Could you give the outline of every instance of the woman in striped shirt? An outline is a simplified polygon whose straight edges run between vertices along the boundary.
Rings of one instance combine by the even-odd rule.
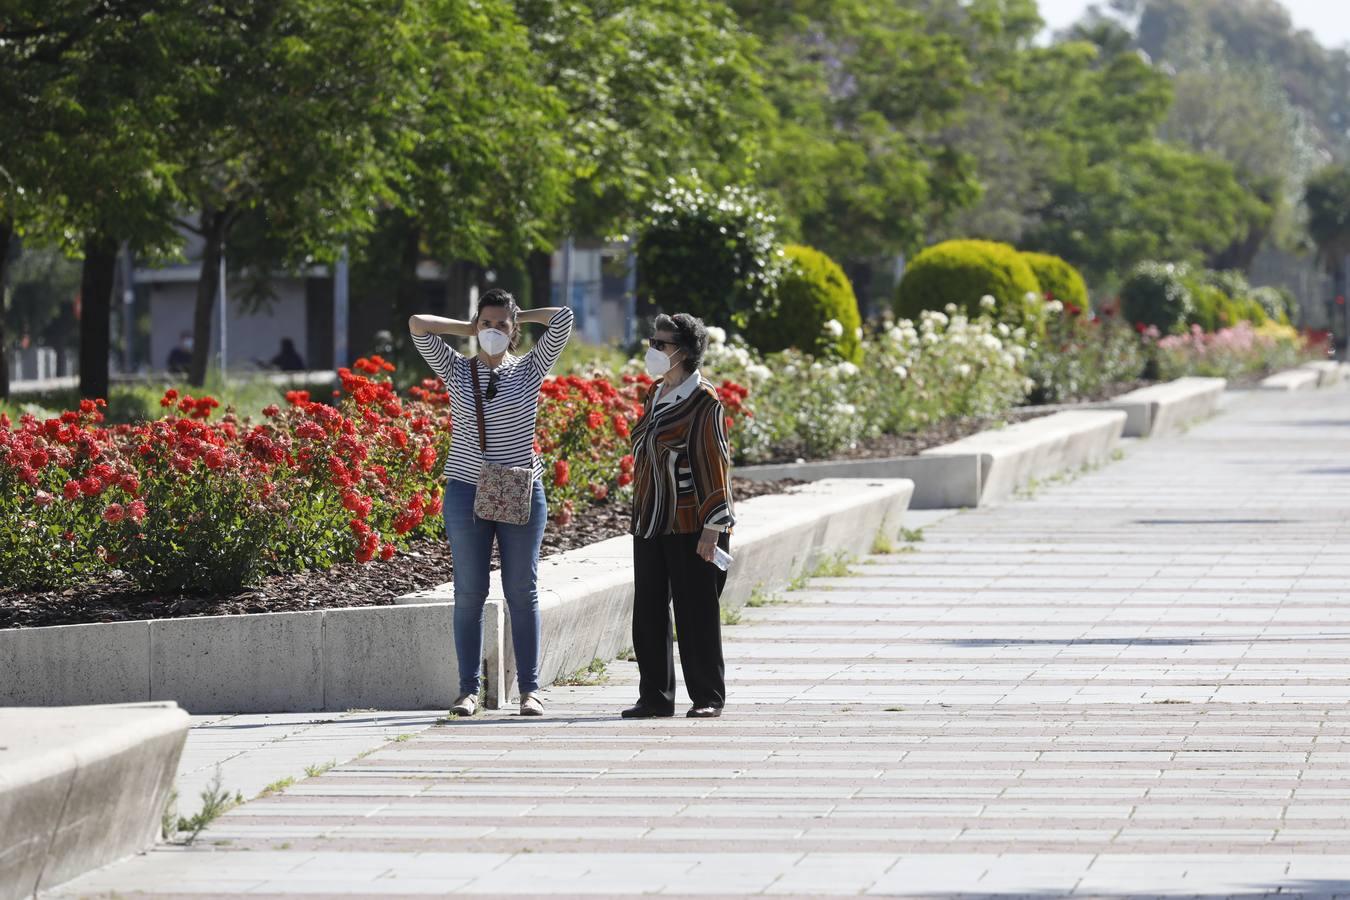
[[[725,428],[725,413],[716,390],[698,371],[709,340],[703,323],[692,315],[657,316],[647,356],[648,372],[658,379],[647,398],[644,414],[633,429],[634,491],[632,523],[635,575],[633,643],[640,671],[639,702],[622,713],[624,718],[668,717],[674,715],[675,677],[670,614],[672,599],[685,684],[692,702],[688,718],[720,717],[725,698],[724,666],[720,634],[720,597],[727,573],[713,562],[719,546],[725,554],[734,520],[729,482],[730,457]]]
[[[418,351],[446,386],[451,401],[452,444],[445,466],[446,488],[443,506],[446,533],[451,546],[455,595],[454,636],[459,668],[460,695],[450,713],[467,717],[475,712],[481,677],[483,610],[488,591],[493,539],[500,550],[503,588],[511,621],[522,716],[543,715],[537,680],[541,628],[537,597],[537,564],[547,517],[541,462],[534,448],[538,400],[541,384],[559,357],[570,335],[574,315],[568,308],[547,308],[521,311],[510,293],[496,288],[483,295],[472,323],[428,315],[414,315],[408,324]],[[504,466],[532,468],[535,479],[528,523],[517,525],[476,518],[473,511],[480,469],[484,461]],[[547,332],[523,358],[512,355],[523,323],[547,324]],[[471,359],[449,348],[438,334],[477,338],[480,351]],[[480,449],[474,382],[477,368],[486,435],[486,451]]]

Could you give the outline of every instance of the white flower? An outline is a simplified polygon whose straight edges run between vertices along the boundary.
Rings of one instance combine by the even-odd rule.
[[[985,334],[980,339],[980,343],[987,349],[994,351],[1000,351],[1002,348],[1002,342],[996,337],[990,334]]]
[[[1029,304],[1033,304],[1039,300],[1038,296],[1035,292],[1029,291],[1024,295],[1025,301]]]
[[[886,333],[889,340],[897,344],[902,344],[905,339],[905,333],[900,327],[892,326]]]
[[[892,370],[894,374],[903,379],[907,377],[908,371],[904,365],[897,365]]]
[[[938,343],[939,339],[938,335],[930,331],[926,331],[922,337],[922,343],[926,345],[932,345]]]
[[[966,339],[964,335],[957,333],[959,334],[948,334],[948,343],[955,346],[964,346],[966,343]]]
[[[766,366],[757,363],[746,366],[746,373],[752,380],[766,380],[770,379],[772,374],[770,369]]]
[[[834,407],[834,412],[840,416],[849,417],[856,415],[858,409],[853,404],[845,403],[837,403]]]
[[[1000,335],[1005,338],[1011,335],[1012,331],[1010,327],[1005,323],[1000,322],[997,326],[997,329]]]
[[[842,325],[838,320],[832,319],[824,323],[823,329],[825,333],[834,338],[842,337],[844,330]]]
[[[1008,352],[1000,353],[1000,361],[1003,366],[1010,369],[1015,367],[1017,361],[1014,355]]]
[[[855,337],[859,340],[863,340],[863,328],[860,326],[855,329]]]
[[[708,326],[706,329],[710,344],[715,345],[725,344],[727,336],[725,330],[716,326]]]
[[[958,373],[961,377],[968,377],[971,373],[971,366],[967,364],[962,364],[956,368]]]
[[[1046,305],[1049,310],[1054,313],[1059,313],[1063,311],[1064,307],[1062,302],[1058,300],[1051,300]]]
[[[947,303],[944,307],[944,312],[948,315],[955,315],[957,311],[957,307],[955,303]]]
[[[944,326],[948,324],[949,320],[948,316],[942,312],[934,311],[930,311],[928,315],[929,320],[937,324]]]
[[[1023,361],[1026,357],[1028,352],[1026,347],[1019,344],[1014,344],[1011,348],[1011,352],[1018,361]]]
[[[858,366],[851,362],[846,361],[839,363],[836,367],[836,373],[850,378],[856,376],[860,373]]]
[[[991,295],[986,294],[981,298],[980,303],[981,308],[988,310],[992,310],[996,308],[997,303],[995,298]]]
[[[799,372],[798,368],[792,364],[788,364],[783,367],[782,372],[782,376],[789,378],[795,377]]]

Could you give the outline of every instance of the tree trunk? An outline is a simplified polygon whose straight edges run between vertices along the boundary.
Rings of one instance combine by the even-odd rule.
[[[80,395],[85,398],[107,398],[109,390],[109,374],[111,303],[119,242],[103,235],[94,235],[85,242],[81,281],[79,384]]]
[[[529,287],[529,296],[527,306],[531,308],[539,308],[548,307],[551,303],[551,253],[537,250],[531,252],[528,257],[527,264]]]
[[[0,219],[0,400],[7,400],[10,395],[10,368],[7,353],[7,336],[5,319],[4,296],[9,253],[13,232],[13,224],[11,219]]]
[[[188,377],[188,382],[196,388],[204,385],[211,354],[211,324],[219,283],[219,270],[224,234],[224,213],[207,208],[201,212],[201,234],[204,240],[202,263],[197,287],[193,323],[193,348]]]
[[[395,288],[394,320],[390,330],[395,334],[405,333],[409,317],[422,311],[423,304],[421,286],[417,270],[421,255],[421,227],[416,221],[408,220],[403,225],[403,232],[400,236],[400,249]]]

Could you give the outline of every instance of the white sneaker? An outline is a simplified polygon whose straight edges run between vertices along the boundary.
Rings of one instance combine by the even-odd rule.
[[[520,703],[520,716],[536,717],[544,715],[543,705],[535,693],[527,693],[521,696]]]
[[[449,711],[451,716],[466,717],[470,717],[475,714],[477,705],[477,697],[473,694],[465,694],[458,699]]]

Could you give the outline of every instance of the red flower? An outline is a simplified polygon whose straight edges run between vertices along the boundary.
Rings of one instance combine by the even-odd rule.
[[[617,481],[619,487],[625,487],[632,483],[633,479],[633,475],[628,472],[622,472]]]
[[[627,419],[622,415],[614,415],[613,422],[616,433],[623,438],[629,437],[630,431]]]
[[[44,449],[36,449],[29,455],[28,464],[33,468],[39,470],[43,469],[50,462],[50,456]]]
[[[86,414],[91,414],[97,411],[97,407],[94,401],[90,399],[84,399],[80,401],[80,412]]]
[[[608,486],[603,483],[597,482],[592,482],[590,488],[593,497],[597,502],[606,500],[608,494]]]
[[[160,401],[160,405],[165,408],[168,408],[174,406],[178,398],[178,392],[174,389],[167,389]]]
[[[634,471],[635,462],[634,457],[630,454],[622,457],[620,461],[620,466],[621,472],[630,474]]]
[[[141,500],[134,500],[127,508],[127,515],[133,522],[140,523],[145,517],[147,513],[147,508],[145,502]]]
[[[587,417],[587,425],[589,429],[594,430],[600,428],[604,421],[604,415],[598,411],[591,411]]]
[[[265,417],[274,418],[280,414],[280,408],[275,404],[271,404],[263,408],[262,412]]]
[[[127,475],[122,478],[121,483],[121,487],[127,492],[133,495],[137,494],[140,489],[140,483],[135,475]]]
[[[555,462],[554,467],[554,485],[559,487],[564,486],[570,481],[570,467],[568,461],[560,459]]]
[[[80,482],[73,480],[68,480],[63,487],[63,495],[66,500],[73,501],[79,498],[81,494],[81,486]]]
[[[383,561],[388,561],[392,560],[396,553],[396,548],[394,544],[386,543],[381,549],[380,556]]]
[[[285,397],[288,404],[296,406],[310,403],[310,392],[301,390],[286,392]]]
[[[111,524],[115,524],[121,521],[125,516],[125,510],[121,504],[116,503],[112,503],[103,511],[103,519]]]
[[[204,458],[204,462],[208,469],[215,470],[219,470],[225,465],[226,459],[225,454],[218,448],[207,452]]]
[[[80,492],[87,497],[94,497],[99,495],[103,490],[105,486],[103,482],[96,476],[90,475],[81,480],[79,484]]]

